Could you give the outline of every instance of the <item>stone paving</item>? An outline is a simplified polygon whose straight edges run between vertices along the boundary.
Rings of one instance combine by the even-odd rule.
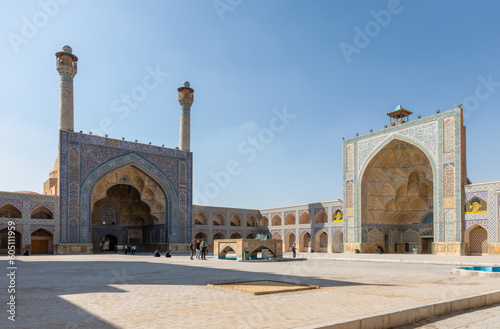
[[[410,326],[404,326],[397,329],[477,329],[496,329],[500,328],[500,306],[493,306],[477,310],[467,312],[460,314],[454,314],[447,316],[438,318],[434,318],[426,320]]]
[[[339,255],[311,255],[307,261],[295,262],[248,263],[225,260],[190,261],[187,255],[174,255],[171,259],[153,257],[149,254],[128,255],[118,254],[100,255],[57,255],[18,257],[16,283],[17,319],[15,323],[8,321],[6,311],[0,321],[0,328],[190,328],[194,327],[213,328],[293,328],[349,319],[394,310],[500,290],[500,279],[494,278],[464,277],[450,274],[455,265],[425,264],[429,261],[453,260],[459,262],[470,261],[474,258],[421,255],[340,255],[340,257],[355,257],[360,261],[332,260],[327,257],[338,259]],[[302,284],[319,285],[321,289],[259,296],[248,295],[207,287],[207,284],[253,280],[272,280]],[[481,262],[500,262],[500,257],[480,257]],[[8,285],[7,277],[3,274],[0,284],[6,289]],[[7,268],[7,258],[3,255],[0,260]]]

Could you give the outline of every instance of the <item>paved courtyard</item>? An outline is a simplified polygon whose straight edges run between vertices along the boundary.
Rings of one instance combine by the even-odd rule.
[[[0,327],[27,328],[223,328],[294,328],[328,323],[431,303],[500,290],[500,280],[493,278],[462,277],[450,274],[455,265],[426,264],[422,262],[444,259],[457,261],[474,259],[463,257],[450,258],[434,256],[410,255],[325,255],[321,259],[317,254],[305,262],[246,263],[224,260],[191,261],[187,255],[174,255],[171,259],[153,257],[149,254],[133,255],[108,254],[104,255],[57,255],[18,257],[16,285],[17,315],[15,324],[8,320],[5,310]],[[271,280],[321,286],[321,289],[257,296],[206,287],[210,283],[235,282],[234,281]],[[484,262],[500,262],[499,257],[483,257]],[[337,260],[341,257],[358,257],[360,261]],[[3,274],[0,285],[8,287],[7,277]],[[0,261],[7,265],[7,257],[1,256]],[[378,261],[364,262],[362,257]],[[425,326],[421,328],[441,328],[438,326]],[[402,257],[405,262],[395,262]]]

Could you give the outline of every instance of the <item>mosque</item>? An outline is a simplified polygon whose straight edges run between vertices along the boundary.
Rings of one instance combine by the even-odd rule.
[[[113,252],[125,244],[137,245],[138,251],[165,250],[186,251],[190,240],[205,238],[212,250],[215,239],[252,239],[265,235],[269,238],[283,240],[283,251],[289,251],[293,243],[297,244],[299,252],[348,253],[360,252],[371,253],[379,245],[388,253],[421,253],[445,255],[500,255],[500,182],[473,184],[467,179],[466,156],[466,131],[461,107],[410,121],[411,112],[399,106],[388,114],[390,123],[383,129],[343,141],[343,199],[333,201],[266,209],[242,209],[192,205],[192,154],[190,150],[190,115],[194,91],[186,81],[178,90],[178,99],[181,109],[179,147],[170,148],[105,137],[74,131],[73,79],[77,73],[78,58],[67,45],[56,53],[56,67],[60,77],[59,151],[54,167],[43,187],[43,195],[33,192],[0,192],[0,253],[6,254],[10,244],[9,233],[14,230],[16,253],[26,250],[33,254],[71,254]]]

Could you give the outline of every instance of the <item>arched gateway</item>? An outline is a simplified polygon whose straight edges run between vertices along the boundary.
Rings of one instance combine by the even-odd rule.
[[[411,112],[398,106],[394,111],[386,114],[391,117],[390,127],[364,135],[345,140],[344,145],[344,252],[373,252],[377,246],[383,247],[385,252],[394,253],[416,253],[461,254],[465,248],[462,239],[462,223],[464,217],[461,192],[466,181],[464,144],[465,138],[461,109],[457,109],[426,118],[410,121]]]
[[[363,252],[373,252],[377,246],[383,246],[386,252],[402,252],[408,249],[418,253],[422,251],[422,239],[419,233],[420,229],[433,229],[432,213],[434,204],[433,169],[429,159],[421,149],[407,142],[395,139],[388,143],[371,159],[364,172],[361,182],[361,211]],[[427,224],[421,221],[430,215],[431,219]]]

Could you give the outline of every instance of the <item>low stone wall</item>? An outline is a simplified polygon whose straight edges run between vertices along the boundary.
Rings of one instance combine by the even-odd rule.
[[[343,252],[346,253],[355,253],[356,248],[357,249],[361,251],[361,244],[359,243],[344,243],[343,246]]]
[[[90,242],[90,244],[59,244],[55,245],[56,254],[92,254],[93,252],[93,246]]]
[[[500,255],[500,243],[490,243],[488,246],[488,254],[491,255]]]
[[[464,255],[465,251],[465,244],[462,242],[434,242],[432,246],[433,254],[436,255]]]
[[[249,256],[253,256],[257,252],[262,249],[268,249],[274,256],[279,257],[283,256],[282,244],[282,240],[274,239],[265,240],[251,239],[223,239],[219,240],[214,240],[214,258],[225,258],[227,251],[234,251],[238,260],[244,260],[244,253],[248,253]]]

